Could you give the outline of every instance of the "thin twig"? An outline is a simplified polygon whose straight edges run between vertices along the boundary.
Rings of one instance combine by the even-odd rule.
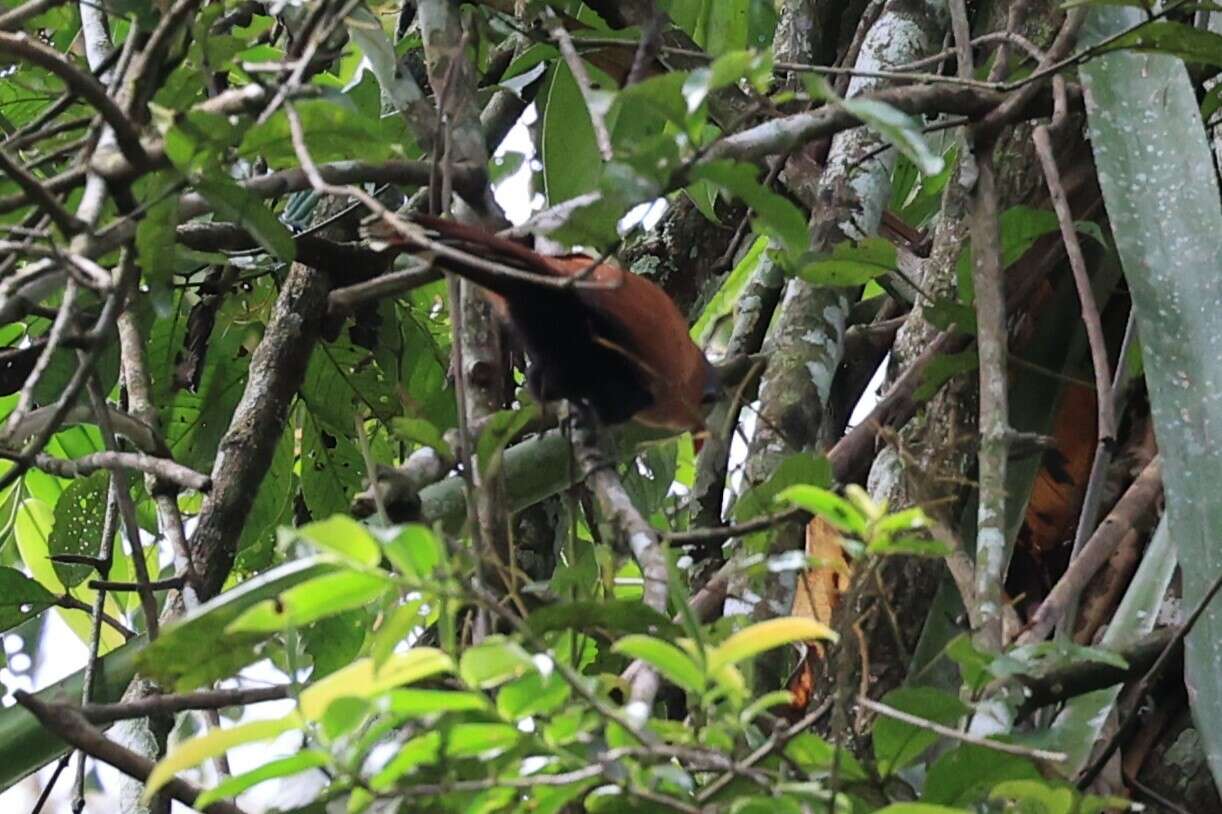
[[[169,459],[156,457],[140,452],[128,452],[108,450],[89,454],[73,459],[62,459],[41,452],[34,456],[33,466],[56,476],[66,478],[85,476],[101,470],[127,469],[146,473],[186,488],[201,492],[208,492],[211,482],[210,477]]]
[[[865,697],[858,697],[857,704],[876,713],[917,727],[957,741],[995,751],[1043,761],[1062,763],[1069,759],[1065,753],[1012,744],[977,736],[970,733],[954,729],[935,722],[903,711]]]
[[[117,721],[163,715],[169,715],[191,710],[216,710],[284,699],[289,697],[289,685],[235,689],[206,690],[187,693],[158,695],[110,704],[84,704],[78,712],[93,725],[106,725]]]

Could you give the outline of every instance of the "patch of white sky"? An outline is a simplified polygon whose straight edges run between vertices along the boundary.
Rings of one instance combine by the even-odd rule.
[[[58,608],[47,615],[36,664],[31,664],[29,655],[21,651],[21,638],[10,635],[3,639],[9,667],[0,668],[0,680],[6,691],[2,702],[5,707],[13,703],[11,690],[45,688],[83,668],[89,650],[63,621]],[[524,158],[519,169],[499,180],[493,192],[511,223],[521,225],[546,204],[543,192],[534,185],[542,168],[529,131],[538,116],[532,104],[496,150],[496,158],[519,152]],[[284,795],[290,794],[304,805],[326,782],[320,771],[296,776],[291,783],[264,783],[246,792],[237,799],[246,811],[257,813],[275,806],[290,807]],[[257,768],[270,760],[295,754],[303,748],[301,733],[288,732],[269,743],[248,744],[228,751],[231,769],[236,775]],[[50,765],[0,795],[0,811],[29,811],[53,773]],[[101,786],[90,791],[88,810],[110,810],[117,804],[120,776],[116,770],[95,763],[95,776]],[[730,446],[731,489],[739,490],[748,443],[755,424],[754,405],[743,414],[743,432],[735,434]],[[646,230],[654,227],[668,208],[665,198],[634,207],[620,222],[621,233],[637,226]],[[242,670],[244,685],[284,684],[286,675],[266,660]],[[72,772],[64,772],[43,811],[52,814],[71,812]],[[243,721],[276,719],[290,713],[294,703],[287,699],[248,706]],[[851,424],[859,422],[873,407],[886,365],[882,364],[853,413]],[[194,781],[210,787],[218,778],[210,763],[186,775]],[[222,718],[222,727],[237,723]],[[168,560],[168,553],[163,552],[163,562]]]

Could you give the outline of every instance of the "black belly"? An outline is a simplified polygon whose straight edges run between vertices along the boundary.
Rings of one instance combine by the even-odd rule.
[[[624,348],[627,341],[624,331],[610,319],[593,311],[569,292],[546,293],[536,292],[524,302],[510,302],[509,312],[515,331],[525,347],[531,363],[527,373],[527,383],[534,397],[541,401],[569,400],[590,407],[603,424],[621,424],[654,402],[646,376],[630,358],[614,347]],[[595,338],[601,338],[614,348],[598,342]]]

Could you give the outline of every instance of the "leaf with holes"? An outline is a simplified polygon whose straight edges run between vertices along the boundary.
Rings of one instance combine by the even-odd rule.
[[[50,556],[65,555],[96,557],[101,549],[103,528],[109,484],[109,472],[99,471],[87,477],[74,480],[55,504],[54,523],[48,543]],[[54,562],[55,571],[64,586],[71,588],[83,582],[93,571],[91,566]]]

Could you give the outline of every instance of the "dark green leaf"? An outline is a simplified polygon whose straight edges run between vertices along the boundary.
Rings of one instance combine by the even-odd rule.
[[[532,612],[526,619],[530,629],[537,634],[570,629],[585,632],[600,632],[613,634],[636,633],[647,633],[660,636],[673,636],[678,634],[679,628],[665,616],[635,600],[584,600],[546,605]]]
[[[745,202],[756,213],[756,226],[777,239],[791,255],[797,256],[806,250],[810,239],[806,218],[798,207],[784,197],[764,187],[757,179],[759,172],[757,168],[750,165],[725,161],[716,161],[699,164],[692,172],[694,180],[706,180],[719,186]]]
[[[54,510],[55,520],[48,544],[51,556],[68,555],[96,557],[100,553],[110,476],[105,470],[74,480],[56,502]],[[73,587],[83,582],[94,571],[89,565],[71,565],[54,562],[55,573],[66,587]]]
[[[887,717],[881,716],[875,720],[873,735],[873,750],[882,775],[890,774],[910,764],[938,740],[939,736],[932,731]],[[969,710],[958,698],[930,688],[911,687],[894,690],[883,697],[882,702],[892,707],[924,719],[948,726],[954,726]]]
[[[14,568],[0,567],[0,632],[8,630],[37,615],[55,603],[56,598],[40,584]]]
[[[271,254],[282,261],[289,262],[295,258],[296,245],[289,231],[263,202],[242,187],[222,175],[212,174],[196,179],[195,184],[197,190],[210,204],[220,219],[233,222],[243,227]]]
[[[813,284],[829,286],[859,286],[881,275],[895,270],[898,264],[895,245],[883,238],[874,237],[855,243],[848,241],[837,244],[830,252],[819,254],[807,253],[798,262],[796,275]]]

